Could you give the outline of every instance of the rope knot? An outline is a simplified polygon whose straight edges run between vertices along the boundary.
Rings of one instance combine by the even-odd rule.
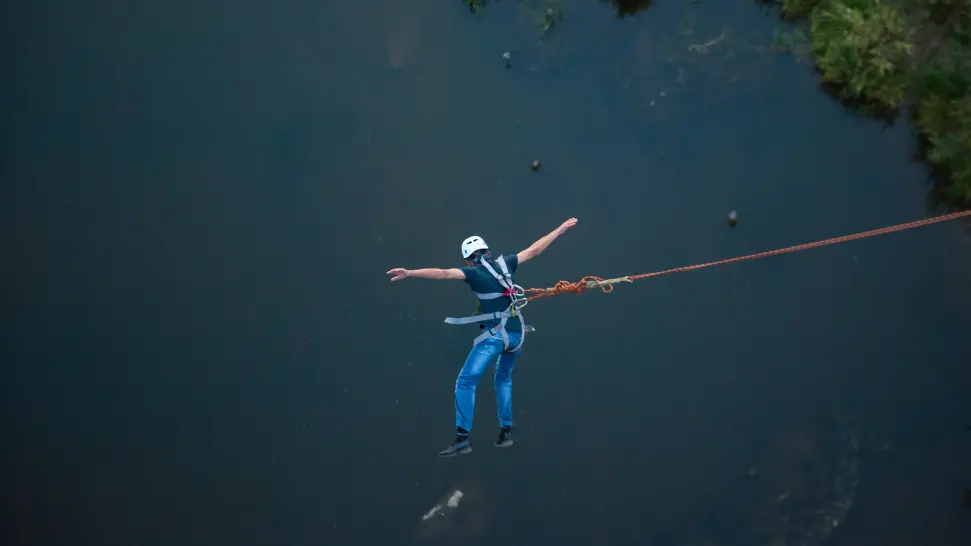
[[[546,290],[549,296],[567,293],[581,294],[586,288],[585,284],[578,283],[573,283],[563,280],[559,280],[553,287]]]
[[[538,288],[527,289],[526,292],[536,294],[526,299],[531,300],[546,297],[569,293],[580,295],[589,289],[599,287],[605,294],[614,290],[613,283],[602,278],[593,276],[586,276],[576,282],[571,282],[563,280],[559,280],[553,287],[536,289]]]

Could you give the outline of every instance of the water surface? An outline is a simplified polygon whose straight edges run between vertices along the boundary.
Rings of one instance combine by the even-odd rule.
[[[970,481],[968,423],[971,247],[959,224],[944,224],[796,254],[641,281],[606,295],[563,296],[530,304],[527,317],[539,332],[529,338],[515,376],[516,447],[492,450],[495,405],[488,377],[480,385],[472,456],[442,462],[433,455],[451,439],[453,382],[475,333],[442,324],[443,317],[472,311],[475,302],[462,284],[413,280],[391,285],[383,275],[391,267],[457,266],[461,239],[479,233],[499,252],[517,252],[572,215],[581,223],[518,274],[523,286],[551,286],[557,279],[633,274],[748,253],[914,220],[926,216],[924,168],[911,162],[913,136],[903,123],[887,129],[846,112],[818,89],[811,68],[765,49],[778,21],[753,3],[667,2],[621,19],[607,2],[564,2],[564,19],[543,38],[536,27],[539,0],[495,2],[475,16],[460,2],[171,2],[157,5],[103,0],[85,5],[49,0],[7,9],[2,174],[4,412],[7,419],[5,460],[20,544],[412,544],[420,517],[454,487],[466,490],[471,518],[453,531],[467,544],[762,544],[756,531],[783,517],[775,498],[810,494],[819,467],[858,460],[852,508],[830,537],[834,544],[961,544],[969,529],[959,490]],[[688,49],[722,35],[726,39],[702,52]],[[846,439],[856,433],[860,449],[847,456]],[[741,214],[736,230],[724,222],[732,208]],[[810,508],[829,506],[832,486]]]

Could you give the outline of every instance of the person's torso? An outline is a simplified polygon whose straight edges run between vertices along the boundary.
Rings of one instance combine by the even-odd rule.
[[[465,269],[466,279],[471,289],[477,294],[501,293],[507,291],[482,264],[478,264],[474,267]],[[511,297],[505,296],[492,299],[480,299],[476,296],[478,303],[478,310],[476,314],[484,314],[503,311],[508,309],[512,301]],[[511,318],[506,321],[506,330],[510,333],[521,333],[522,329],[519,319]],[[496,258],[488,262],[500,276],[505,278]],[[479,323],[487,329],[498,325],[501,321],[496,319]],[[511,266],[510,275],[515,283],[514,270]]]

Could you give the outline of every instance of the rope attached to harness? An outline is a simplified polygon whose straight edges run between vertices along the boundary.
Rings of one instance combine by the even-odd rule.
[[[759,258],[795,252],[864,238],[952,220],[963,217],[971,216],[971,210],[968,210],[877,229],[784,248],[704,263],[680,267],[649,273],[606,279],[594,276],[586,276],[575,282],[560,280],[554,286],[547,288],[531,288],[523,290],[531,295],[525,301],[529,301],[561,294],[571,293],[579,295],[590,289],[600,288],[603,293],[611,293],[614,289],[614,285],[620,283],[631,283],[637,280],[669,274],[683,272]]]

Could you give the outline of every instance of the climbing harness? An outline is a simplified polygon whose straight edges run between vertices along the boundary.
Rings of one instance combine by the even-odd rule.
[[[558,281],[553,287],[524,289],[524,293],[535,294],[524,299],[527,302],[541,298],[568,293],[581,294],[589,289],[600,288],[605,294],[613,291],[614,285],[622,282],[631,283],[636,280],[674,273],[683,272],[759,258],[795,252],[864,238],[952,220],[963,217],[971,216],[971,210],[967,210],[925,219],[872,230],[784,248],[699,264],[679,267],[656,272],[606,279],[594,276],[587,276],[574,283],[563,280]]]
[[[506,297],[510,299],[510,304],[506,310],[458,318],[447,317],[444,323],[456,325],[477,323],[496,319],[500,320],[498,325],[487,329],[473,340],[473,346],[495,335],[500,335],[504,345],[504,352],[515,352],[521,348],[527,332],[535,331],[534,327],[526,325],[520,309],[529,302],[525,297],[525,291],[521,286],[514,284],[503,256],[499,256],[495,261],[502,272],[501,276],[484,256],[480,262],[484,267],[505,290],[501,292],[487,293],[476,293],[480,300],[489,300]],[[509,339],[505,326],[509,318],[518,318],[522,327],[522,334],[516,346],[510,349]]]

